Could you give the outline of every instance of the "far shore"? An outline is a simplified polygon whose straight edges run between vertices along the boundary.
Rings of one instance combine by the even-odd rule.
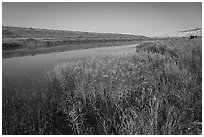
[[[14,49],[2,50],[2,58],[9,58],[27,56],[32,56],[40,54],[52,53],[57,52],[63,52],[73,50],[86,49],[102,47],[122,46],[125,45],[136,44],[141,42],[141,40],[134,40],[130,41],[105,41],[97,42],[93,41],[85,42],[65,43],[59,45],[47,47],[46,45],[37,46],[38,42],[33,48],[29,45],[25,45],[27,46],[25,47]]]

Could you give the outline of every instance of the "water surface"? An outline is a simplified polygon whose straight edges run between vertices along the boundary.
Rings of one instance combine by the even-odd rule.
[[[47,72],[53,69],[56,65],[60,63],[69,61],[69,60],[83,57],[104,56],[111,55],[115,55],[123,53],[135,52],[135,47],[139,44],[134,44],[132,45],[119,46],[111,47],[107,47],[95,48],[87,49],[77,50],[62,52],[53,53],[36,55],[34,56],[28,56],[11,58],[7,58],[2,60],[2,72],[3,80],[12,80],[17,81],[27,78],[25,79],[30,79],[34,78],[35,79],[39,79],[43,78],[46,73]]]

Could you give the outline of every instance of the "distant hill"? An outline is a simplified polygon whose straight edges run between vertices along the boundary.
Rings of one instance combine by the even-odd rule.
[[[2,26],[2,54],[3,58],[12,57],[24,56],[29,55],[43,54],[44,53],[59,52],[71,50],[84,49],[100,47],[104,47],[117,46],[133,44],[140,42],[144,40],[148,40],[149,38],[144,36],[136,35],[121,34],[109,33],[100,33],[86,32],[74,31],[54,30],[48,29],[30,28],[18,27]]]
[[[64,39],[75,40],[100,39],[115,39],[113,40],[122,39],[143,39],[147,38],[147,37],[139,35],[130,35],[124,34],[106,33],[97,33],[87,32],[73,31],[55,30],[47,29],[31,28],[17,27],[3,26],[2,29],[2,38],[28,38],[47,39]]]
[[[202,28],[197,28],[195,29],[194,29],[182,31],[172,33],[163,35],[160,37],[167,37],[171,38],[176,37],[183,37],[198,36],[202,36]]]

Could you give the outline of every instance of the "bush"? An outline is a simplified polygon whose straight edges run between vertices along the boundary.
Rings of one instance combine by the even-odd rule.
[[[2,46],[2,50],[11,50],[18,49],[24,47],[24,44],[19,42],[15,42],[13,43],[3,43]]]

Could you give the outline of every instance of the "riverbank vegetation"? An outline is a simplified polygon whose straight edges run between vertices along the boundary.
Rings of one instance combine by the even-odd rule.
[[[157,134],[162,135],[166,134],[173,135],[183,135],[202,134],[202,43],[200,38],[191,39],[183,38],[175,39],[152,42],[145,42],[137,47],[137,52],[133,54],[123,54],[115,56],[100,57],[94,57],[81,59],[77,59],[61,64],[57,65],[53,71],[47,73],[47,82],[43,85],[44,89],[39,87],[30,85],[22,89],[10,86],[3,86],[2,101],[2,134],[74,134],[78,135],[93,134],[107,135],[116,134],[131,135],[135,134],[144,135],[148,134],[153,135]]]

